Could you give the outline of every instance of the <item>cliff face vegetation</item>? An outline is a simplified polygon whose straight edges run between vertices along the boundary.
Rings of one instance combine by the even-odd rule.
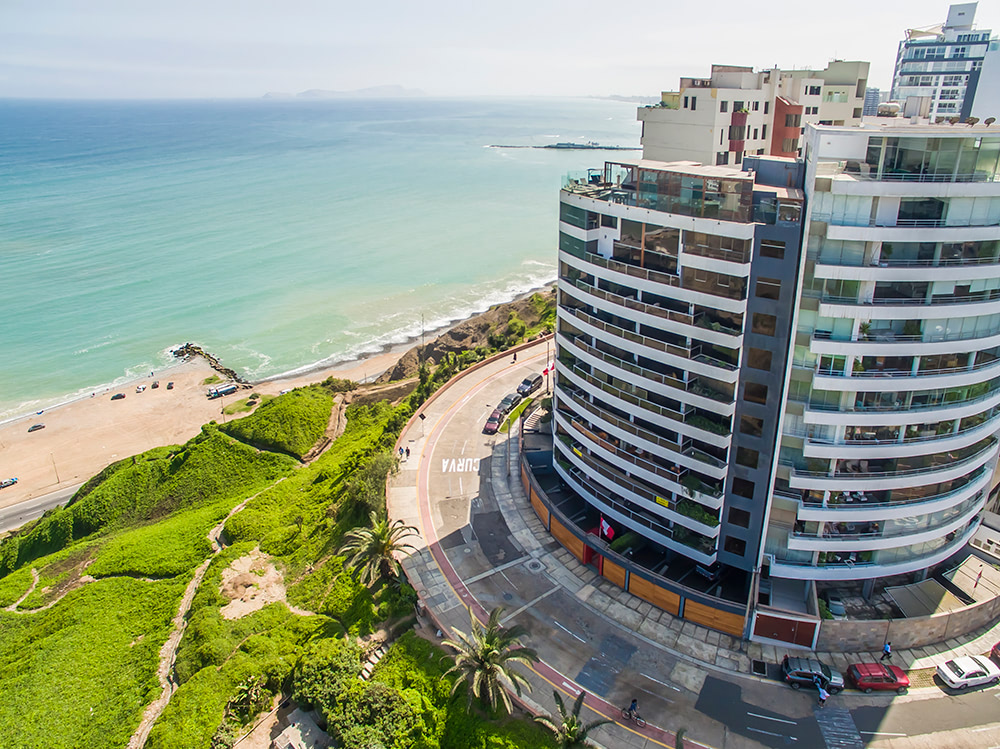
[[[509,303],[497,305],[483,313],[460,323],[432,341],[412,349],[405,354],[394,367],[377,379],[379,383],[405,379],[417,375],[421,361],[435,366],[460,355],[466,358],[474,356],[480,359],[546,332],[554,328],[555,318],[556,290],[553,286],[526,297]]]

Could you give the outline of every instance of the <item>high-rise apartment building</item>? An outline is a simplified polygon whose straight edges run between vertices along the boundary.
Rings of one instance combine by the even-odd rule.
[[[940,117],[958,117],[963,120],[971,116],[985,57],[989,48],[991,31],[987,29],[975,29],[974,22],[978,2],[950,5],[946,22],[928,27],[906,30],[904,39],[899,43],[892,86],[892,99],[901,103],[910,97],[929,97],[931,101],[929,116],[933,119]]]
[[[975,532],[992,483],[1000,438],[1000,133],[988,128],[887,123],[876,125],[807,128],[802,159],[748,156],[739,167],[653,160],[609,162],[586,178],[568,182],[561,193],[554,468],[576,496],[573,515],[586,533],[602,518],[619,533],[635,533],[638,559],[685,596],[682,580],[703,579],[719,598],[744,602],[762,592],[788,609],[808,611],[820,585],[871,585],[880,579],[914,577],[961,551]]]
[[[881,91],[877,88],[869,87],[866,89],[863,106],[863,117],[876,116],[878,112],[878,106],[881,101]]]
[[[822,70],[767,70],[755,72],[750,67],[713,65],[709,78],[682,78],[677,92],[664,92],[658,105],[638,109],[638,118],[643,124],[642,144],[644,157],[664,162],[689,161],[712,165],[739,165],[745,155],[798,156],[805,124],[856,125],[861,122],[870,63],[835,61]]]

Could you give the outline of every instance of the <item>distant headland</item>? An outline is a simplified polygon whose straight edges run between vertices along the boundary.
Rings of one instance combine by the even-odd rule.
[[[268,92],[261,98],[268,99],[334,99],[377,98],[409,98],[426,96],[424,91],[417,89],[411,89],[398,85],[382,85],[346,91],[334,90],[312,89],[295,94],[283,92]]]

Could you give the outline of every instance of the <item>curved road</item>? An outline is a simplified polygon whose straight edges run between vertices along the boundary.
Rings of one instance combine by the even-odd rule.
[[[613,617],[593,605],[598,577],[572,571],[573,559],[543,530],[527,503],[519,478],[517,437],[482,435],[481,426],[494,406],[527,375],[543,370],[547,346],[542,342],[519,352],[516,365],[507,354],[449,383],[401,435],[399,445],[411,448],[411,457],[390,481],[388,500],[390,515],[421,528],[425,546],[403,563],[422,598],[443,629],[469,631],[469,610],[482,621],[494,606],[505,606],[505,621],[525,625],[542,660],[529,675],[533,688],[527,702],[534,709],[554,710],[553,688],[573,698],[584,688],[588,708],[619,723],[599,730],[594,737],[609,747],[673,746],[673,730],[687,729],[686,746],[738,747],[789,746],[826,748],[947,746],[976,748],[1000,746],[997,688],[954,697],[934,688],[915,690],[905,697],[842,693],[819,710],[813,692],[794,692],[782,684],[727,670],[665,647],[645,635],[642,602],[619,590],[620,610],[631,608],[636,617]],[[621,725],[620,709],[635,697],[650,726],[643,730]]]

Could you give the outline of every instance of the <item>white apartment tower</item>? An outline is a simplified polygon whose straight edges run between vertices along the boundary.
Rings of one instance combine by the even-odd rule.
[[[772,69],[755,72],[750,67],[713,65],[709,78],[681,78],[678,92],[664,92],[658,105],[638,109],[638,118],[643,124],[642,146],[644,158],[666,162],[689,161],[711,165],[739,165],[745,155],[796,157],[800,154],[802,133],[806,124],[857,126],[862,120],[869,67],[867,62],[833,61],[824,70],[788,70]]]
[[[972,114],[975,99],[990,42],[991,29],[975,29],[974,21],[978,2],[951,5],[945,22],[922,28],[914,28],[906,30],[904,39],[899,43],[892,86],[892,99],[903,103],[910,97],[927,97],[930,101],[929,115],[932,119],[957,117],[964,120]]]

